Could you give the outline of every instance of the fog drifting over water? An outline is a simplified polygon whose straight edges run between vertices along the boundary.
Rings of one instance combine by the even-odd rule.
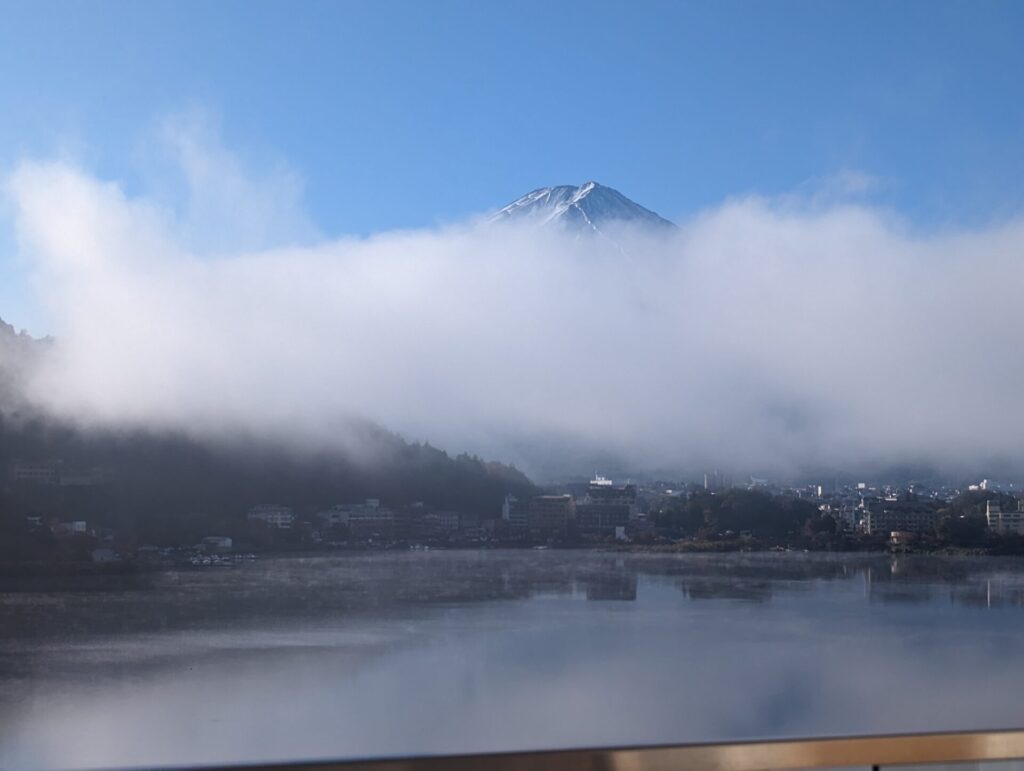
[[[60,602],[27,607],[12,600],[0,605],[0,622],[10,634],[0,641],[0,710],[0,764],[5,768],[135,768],[560,748],[1014,728],[1020,725],[1024,663],[1016,654],[1023,629],[1024,572],[1015,560],[811,554],[629,555],[574,551],[440,550],[261,560],[235,569],[163,574],[149,591],[65,592]]]
[[[1020,301],[1024,294],[1024,219],[972,230],[916,233],[890,212],[838,197],[736,198],[689,219],[671,236],[616,232],[614,244],[527,225],[489,225],[484,218],[437,228],[336,239],[318,237],[301,210],[298,185],[287,173],[254,177],[224,150],[172,132],[188,193],[178,201],[125,189],[64,161],[25,161],[5,181],[22,256],[34,266],[39,296],[50,313],[58,343],[47,367],[35,377],[32,395],[53,412],[104,425],[173,428],[218,435],[243,430],[315,445],[342,443],[346,418],[359,416],[455,452],[468,449],[538,472],[545,454],[530,448],[577,446],[610,450],[637,468],[725,467],[777,473],[812,466],[928,462],[955,468],[995,462],[1014,464],[1024,450]]]

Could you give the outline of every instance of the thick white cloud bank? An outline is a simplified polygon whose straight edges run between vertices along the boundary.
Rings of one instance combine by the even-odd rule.
[[[626,251],[554,232],[474,221],[459,226],[289,246],[229,248],[211,216],[194,210],[205,199],[226,203],[210,186],[238,189],[245,179],[208,174],[191,146],[195,185],[187,216],[63,163],[25,162],[6,181],[22,255],[32,263],[59,342],[51,363],[37,376],[33,393],[47,409],[88,422],[219,434],[243,431],[319,445],[345,442],[345,419],[357,416],[452,450],[474,450],[542,473],[554,447],[602,448],[635,468],[730,468],[757,472],[925,461],[953,468],[996,462],[1016,466],[1024,456],[1024,419],[1021,299],[1024,295],[1024,219],[968,232],[912,233],[887,213],[862,205],[740,199],[701,214],[667,239],[626,232],[616,238]],[[238,192],[231,228],[261,233],[274,213],[263,195],[251,212],[243,207],[252,196]],[[201,222],[216,250],[198,248],[194,222]]]

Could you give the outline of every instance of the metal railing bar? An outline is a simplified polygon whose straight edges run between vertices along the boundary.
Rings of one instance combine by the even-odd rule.
[[[222,769],[264,771],[761,771],[851,766],[872,767],[905,764],[948,763],[1024,759],[1024,730],[1008,730],[789,740],[596,749],[583,749],[378,759],[366,759],[208,767]]]

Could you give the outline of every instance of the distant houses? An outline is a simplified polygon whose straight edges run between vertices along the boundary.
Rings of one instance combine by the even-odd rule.
[[[617,541],[650,544],[737,540],[736,548],[764,548],[771,540],[877,548],[888,538],[889,546],[904,550],[922,550],[944,544],[1024,551],[1024,519],[1024,501],[1015,487],[1005,490],[987,480],[971,489],[914,482],[906,486],[818,482],[797,487],[777,487],[767,479],[751,477],[745,488],[718,489],[724,477],[716,472],[701,483],[613,481],[600,475],[549,487],[538,494],[510,493],[483,508],[460,509],[421,502],[396,504],[373,497],[351,502],[266,502],[191,513],[145,533],[111,530],[121,512],[101,509],[94,491],[56,491],[40,487],[92,485],[108,477],[96,469],[83,469],[55,460],[16,463],[9,467],[9,487],[33,502],[22,509],[28,533],[66,553],[86,554],[88,549],[114,548],[123,556],[154,544],[210,557],[256,548],[282,551],[309,548],[400,548],[408,546],[500,546],[612,544]]]
[[[621,539],[625,529],[643,528],[646,524],[639,512],[637,485],[616,485],[601,476],[569,493],[552,492],[523,499],[510,494],[505,497],[499,512],[459,511],[431,507],[421,503],[397,507],[383,504],[379,499],[370,498],[358,503],[339,503],[316,511],[311,516],[301,517],[288,505],[266,503],[255,505],[247,512],[247,520],[272,531],[307,533],[310,541],[367,543],[410,542],[468,543],[560,540],[582,534]]]

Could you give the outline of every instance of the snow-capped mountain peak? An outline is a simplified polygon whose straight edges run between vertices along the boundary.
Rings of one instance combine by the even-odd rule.
[[[675,228],[674,224],[629,199],[616,190],[593,181],[589,181],[580,186],[564,185],[537,189],[523,196],[495,213],[491,218],[493,222],[516,221],[531,221],[540,226],[557,225],[581,231],[601,232],[602,227],[615,223],[638,224],[659,228]]]

